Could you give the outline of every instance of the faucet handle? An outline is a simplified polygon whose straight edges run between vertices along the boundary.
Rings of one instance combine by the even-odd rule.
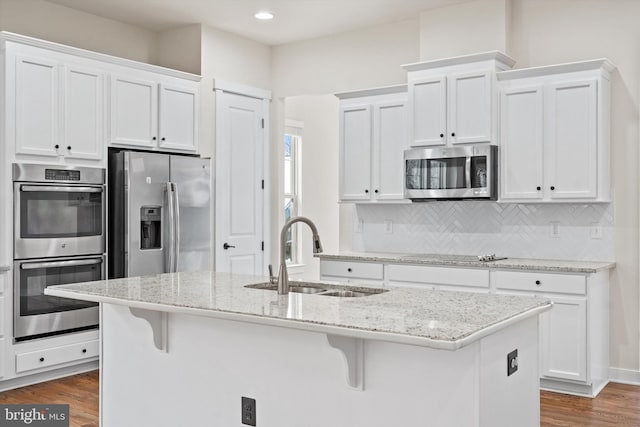
[[[268,265],[269,277],[269,282],[273,284],[277,283],[277,279],[273,274],[273,269],[271,264]]]

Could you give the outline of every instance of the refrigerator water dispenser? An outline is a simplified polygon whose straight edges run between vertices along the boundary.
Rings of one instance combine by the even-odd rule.
[[[140,249],[161,249],[161,229],[162,225],[161,216],[161,206],[142,206],[140,209]]]

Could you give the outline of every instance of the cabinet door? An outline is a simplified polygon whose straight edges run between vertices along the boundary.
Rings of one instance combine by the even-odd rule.
[[[62,147],[66,157],[86,159],[99,159],[103,158],[104,118],[104,95],[103,76],[101,72],[92,69],[68,66],[64,70],[65,87],[64,106],[64,139]]]
[[[188,151],[196,151],[197,147],[198,120],[198,97],[197,88],[181,87],[161,84],[159,88],[160,92],[160,99],[159,146],[163,148]]]
[[[157,106],[157,82],[122,76],[112,76],[111,81],[110,140],[111,144],[129,145],[147,148],[152,148],[156,146],[157,138],[157,119],[158,115]]]
[[[593,80],[586,81],[563,83],[549,86],[546,96],[546,116],[547,122],[545,163],[547,168],[549,198],[556,199],[593,198],[597,197],[597,82]]]
[[[58,64],[53,61],[17,56],[16,61],[16,85],[15,89],[16,125],[15,133],[16,153],[23,154],[49,156],[57,156],[60,143],[60,98],[59,93],[60,85]]]
[[[340,198],[344,200],[370,200],[370,192],[371,176],[371,108],[368,104],[363,106],[341,107],[340,114]]]
[[[411,144],[413,146],[444,145],[446,143],[447,121],[446,117],[447,113],[446,107],[447,103],[447,86],[445,77],[437,77],[435,78],[419,80],[410,83],[408,88],[411,113],[411,121],[410,128],[412,129]]]
[[[492,119],[492,105],[491,100],[492,74],[488,72],[482,73],[472,73],[452,75],[449,79],[448,110],[448,139],[452,144],[463,143],[491,142]]]
[[[554,305],[551,309],[541,315],[541,375],[545,377],[581,381],[587,381],[586,304],[586,298],[553,297],[548,297],[553,300]]]
[[[404,188],[403,181],[403,162],[404,150],[408,148],[407,127],[407,104],[403,99],[396,102],[383,103],[374,105],[373,116],[374,130],[373,141],[373,184],[374,198],[382,200],[403,199]]]
[[[500,142],[501,158],[501,200],[518,199],[541,199],[543,195],[543,91],[541,86],[532,86],[524,88],[512,88],[503,90],[501,94],[501,138]]]

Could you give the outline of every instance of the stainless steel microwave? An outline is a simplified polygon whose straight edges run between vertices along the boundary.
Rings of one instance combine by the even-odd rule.
[[[476,199],[497,200],[497,146],[487,144],[456,147],[422,148],[409,149],[404,152],[404,197],[416,201],[464,199]]]

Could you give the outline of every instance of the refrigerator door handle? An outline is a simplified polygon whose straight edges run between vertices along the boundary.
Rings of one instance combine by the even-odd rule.
[[[174,254],[173,259],[174,261],[173,272],[177,272],[178,270],[180,251],[180,216],[179,197],[178,186],[175,182],[173,185],[174,198],[173,196],[174,208],[174,223],[173,227],[174,233],[173,245],[174,243],[173,252]]]
[[[165,258],[165,272],[171,273],[174,272],[175,258],[175,203],[174,184],[168,181],[165,185],[165,191],[167,198],[168,224],[168,233],[167,233],[169,241],[167,246],[164,250]]]

